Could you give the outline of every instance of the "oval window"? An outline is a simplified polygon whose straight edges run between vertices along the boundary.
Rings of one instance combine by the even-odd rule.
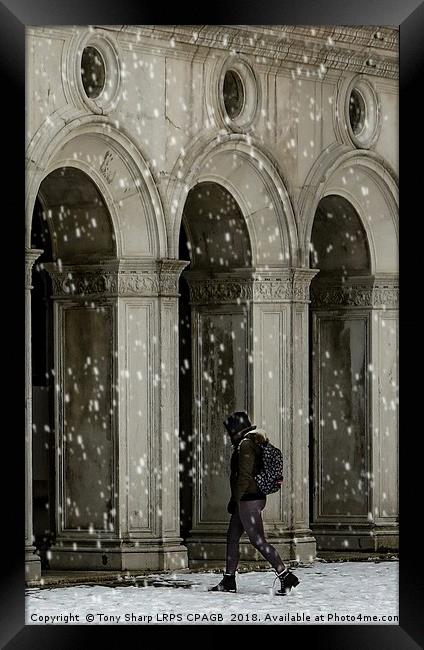
[[[361,93],[357,89],[353,89],[350,96],[349,105],[349,114],[350,124],[354,135],[359,135],[363,131],[365,124],[366,108],[364,99]]]
[[[244,101],[244,92],[243,83],[239,75],[235,71],[230,69],[225,73],[223,87],[223,96],[225,108],[229,118],[234,119],[238,117],[243,109]]]
[[[99,97],[105,85],[105,65],[102,57],[99,51],[95,48],[91,46],[86,46],[83,51],[81,63],[81,76],[84,89],[88,97],[93,99]]]

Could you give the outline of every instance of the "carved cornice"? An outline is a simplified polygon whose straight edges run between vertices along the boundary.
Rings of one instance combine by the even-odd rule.
[[[93,297],[100,298],[134,296],[161,296],[178,297],[178,281],[182,270],[189,263],[176,260],[160,260],[155,262],[150,261],[138,263],[133,261],[110,263],[101,265],[59,266],[55,264],[45,264],[46,268],[51,276],[53,285],[53,296],[62,298],[69,297]]]
[[[254,56],[256,66],[266,70],[278,71],[284,62],[286,68],[296,68],[298,75],[302,71],[323,78],[328,71],[344,71],[395,80],[399,79],[399,57],[398,53],[399,31],[396,27],[368,26],[350,26],[254,25],[153,25],[112,26],[106,28],[108,32],[117,32],[120,48],[162,56],[193,60],[204,61],[212,48],[219,54]],[[41,27],[28,27],[29,37],[67,39],[76,28],[65,26]],[[103,26],[94,26],[95,31],[103,32]]]
[[[32,269],[35,262],[42,254],[44,251],[40,249],[33,249],[25,248],[25,287],[28,291],[32,289]]]
[[[238,304],[250,302],[258,303],[301,302],[309,302],[309,285],[317,271],[306,269],[287,269],[261,272],[255,271],[246,276],[245,272],[239,276],[222,274],[211,278],[198,273],[188,272],[185,276],[188,282],[190,291],[190,299],[193,304],[221,304],[234,303]]]
[[[313,308],[328,308],[326,309],[345,307],[366,307],[380,309],[394,309],[398,308],[399,293],[399,286],[397,277],[393,276],[389,277],[375,276],[368,278],[363,278],[361,282],[357,279],[355,282],[351,280],[344,284],[339,283],[333,284],[326,282],[317,282],[311,289],[311,300]]]
[[[208,304],[245,303],[252,300],[253,293],[252,290],[252,280],[236,279],[235,280],[223,279],[215,279],[193,280],[189,280],[190,300],[192,304]]]
[[[209,48],[253,56],[260,62],[269,66],[280,66],[283,61],[294,66],[299,64],[303,67],[318,67],[321,73],[333,69],[394,79],[399,77],[398,48],[398,28],[367,26],[293,26],[283,25],[273,26],[225,25],[197,25],[183,26],[179,25],[141,26],[140,25],[111,28],[119,30],[121,39],[132,42],[133,47],[154,49],[155,53],[159,54],[167,51],[174,55],[201,56],[202,50]]]
[[[53,284],[53,297],[82,297],[95,296],[95,298],[132,295],[143,296],[159,296],[159,279],[157,275],[146,272],[126,271],[109,271],[102,269],[82,270],[73,268],[57,271],[48,268]]]

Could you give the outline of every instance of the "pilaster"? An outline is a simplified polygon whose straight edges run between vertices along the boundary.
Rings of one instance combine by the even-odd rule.
[[[265,428],[272,442],[282,448],[285,459],[285,482],[281,493],[269,496],[264,516],[268,536],[286,559],[311,560],[315,554],[315,541],[309,528],[308,499],[308,340],[307,315],[310,280],[317,272],[306,269],[270,269],[216,274],[212,277],[193,272],[187,273],[192,307],[194,395],[195,413],[193,428],[195,435],[195,479],[193,528],[188,545],[191,564],[206,565],[225,558],[225,535],[229,519],[225,509],[229,496],[229,443],[221,422],[231,410],[246,409],[257,425]],[[246,543],[242,550],[241,560],[262,560]]]
[[[31,339],[31,305],[32,271],[35,262],[44,251],[36,249],[25,249],[25,256],[25,501],[26,505],[25,512],[25,581],[35,581],[41,579],[41,565],[39,556],[35,552],[35,548],[33,544],[33,509],[32,486],[32,362]]]
[[[186,567],[186,550],[179,537],[178,406],[175,395],[178,391],[177,299],[179,275],[185,264],[174,260],[118,260],[102,264],[61,267],[50,265],[49,270],[52,276],[55,306],[56,370],[59,388],[56,398],[58,477],[57,543],[52,552],[51,566],[57,568],[166,569]]]
[[[397,367],[398,295],[399,291],[398,276],[391,274],[351,277],[342,283],[328,278],[314,282],[312,294],[314,330],[315,376],[315,419],[314,423],[315,489],[314,520],[313,528],[322,549],[347,553],[361,551],[386,552],[398,549],[398,464]],[[332,456],[332,450],[326,447],[333,435],[328,428],[323,396],[319,403],[317,398],[332,389],[325,375],[325,363],[331,369],[336,362],[328,351],[329,360],[323,358],[326,332],[330,326],[349,334],[348,343],[341,347],[350,355],[350,381],[340,375],[340,358],[333,370],[339,374],[338,386],[343,399],[349,394],[349,403],[338,413],[336,404],[328,407],[339,430],[339,447],[347,469],[344,483],[350,486],[353,496],[343,495],[340,489],[333,487],[340,499],[340,512],[333,513],[335,496],[323,477],[339,475],[337,486],[342,486],[340,470],[326,464],[324,450],[327,449],[327,457]],[[351,415],[345,418],[339,417],[347,407]]]

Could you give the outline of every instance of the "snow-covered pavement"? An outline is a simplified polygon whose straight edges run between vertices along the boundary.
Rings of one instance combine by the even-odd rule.
[[[137,578],[137,586],[132,579],[124,579],[125,584],[114,587],[99,585],[84,585],[56,588],[27,588],[26,603],[26,624],[145,624],[152,625],[175,624],[358,624],[398,624],[398,561],[378,562],[369,561],[327,563],[317,562],[310,566],[294,569],[301,582],[287,597],[274,596],[273,587],[275,575],[272,571],[242,573],[237,576],[237,594],[207,591],[221,579],[221,574],[208,572],[201,573],[153,574]],[[149,586],[143,586],[143,578]],[[278,580],[274,588],[278,590]]]

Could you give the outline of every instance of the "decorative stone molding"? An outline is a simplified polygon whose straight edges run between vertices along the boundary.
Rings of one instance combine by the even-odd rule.
[[[112,171],[111,169],[111,165],[114,159],[114,153],[109,149],[105,153],[101,164],[99,170],[102,175],[106,181],[109,185],[113,182],[116,175],[116,169]]]
[[[219,59],[211,71],[207,86],[208,101],[207,106],[211,121],[224,129],[228,128],[236,132],[243,132],[248,130],[254,122],[261,106],[261,92],[260,79],[248,61],[239,56],[229,55],[224,60]],[[231,117],[227,111],[224,98],[224,83],[225,77],[228,72],[236,74],[241,86],[242,100],[242,106],[240,112],[235,116]]]
[[[277,278],[273,277],[265,278],[255,279],[252,286],[253,292],[253,300],[256,302],[276,302],[289,301],[291,297],[292,287],[288,277]]]
[[[313,308],[323,307],[327,308],[348,307],[357,307],[386,308],[397,309],[398,305],[399,291],[398,280],[396,276],[372,276],[369,278],[352,278],[344,284],[338,283],[331,284],[329,281],[322,281],[311,287],[311,300]]]
[[[245,272],[241,275],[231,274],[223,274],[213,277],[208,277],[195,272],[188,272],[185,276],[188,282],[190,291],[190,299],[193,304],[219,304],[249,302],[261,303],[266,302],[309,302],[309,285],[317,271],[309,269],[288,269],[259,272],[254,270],[247,276]]]
[[[134,296],[178,296],[178,282],[181,272],[189,262],[174,260],[159,260],[144,262],[122,261],[103,264],[68,266],[59,266],[55,264],[45,264],[46,268],[52,277],[53,289],[53,297],[59,298],[72,297],[94,297],[98,298]]]
[[[62,72],[63,86],[67,99],[80,109],[89,110],[91,113],[105,115],[112,111],[116,106],[119,99],[119,94],[121,77],[120,60],[117,43],[112,30],[104,30],[100,28],[90,28],[76,31],[70,40],[66,39],[62,64]],[[105,80],[104,87],[97,97],[91,98],[86,94],[81,77],[81,63],[83,52],[86,47],[91,47],[98,51],[104,63],[105,71]]]
[[[318,272],[314,269],[293,269],[292,282],[292,300],[295,302],[310,302],[310,286],[311,282]]]
[[[353,145],[360,149],[368,149],[374,145],[380,133],[382,120],[380,100],[373,84],[364,74],[356,75],[352,78],[341,76],[337,87],[336,100],[334,104],[333,117],[333,123],[335,130],[341,142],[349,146]],[[350,119],[350,103],[353,91],[361,98],[363,104],[362,111],[363,123],[362,130],[355,134]]]
[[[248,280],[232,280],[205,279],[203,280],[189,280],[190,300],[193,304],[218,304],[248,302],[252,300],[252,282]]]
[[[41,256],[44,251],[40,249],[31,249],[25,248],[25,287],[28,291],[32,289],[32,272],[33,266],[36,260]]]
[[[170,260],[162,260],[158,262],[159,270],[160,296],[179,296],[178,285],[180,276],[182,272],[190,263],[189,261],[185,261],[169,259]]]
[[[398,308],[399,298],[399,286],[375,286],[373,292],[373,306],[375,307]]]
[[[196,26],[164,25],[151,27],[137,25],[109,28],[120,32],[120,44],[129,40],[134,48],[154,48],[159,53],[164,49],[176,56],[205,56],[201,49],[212,47],[223,51],[255,57],[270,69],[281,66],[282,61],[304,67],[312,66],[319,67],[321,76],[329,69],[347,71],[394,79],[399,77],[398,48],[398,28],[367,26],[322,26],[312,27],[295,25],[263,26],[237,25]],[[172,50],[168,45],[172,41]]]

